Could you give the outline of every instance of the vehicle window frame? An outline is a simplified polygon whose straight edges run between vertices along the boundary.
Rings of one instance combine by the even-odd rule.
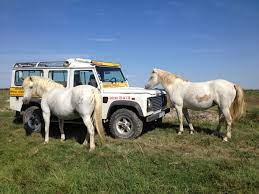
[[[58,83],[63,85],[65,88],[68,87],[69,73],[67,70],[63,69],[56,69],[58,70],[54,69],[50,69],[52,70],[48,70],[48,78]],[[51,71],[52,72],[66,72],[66,81],[65,85],[52,79],[50,76]]]
[[[102,78],[98,70],[99,68],[101,71],[102,68],[106,69],[104,68],[108,69],[110,68],[111,69],[119,69],[116,71],[119,71],[121,73],[122,77],[124,80],[125,81],[118,81],[121,82],[126,82],[127,80],[122,71],[121,68],[113,67],[96,67],[96,70],[98,75],[101,82],[107,82],[105,83],[110,82],[112,81],[106,81],[103,79]],[[105,72],[105,71],[106,70],[102,71]]]
[[[36,70],[32,69],[23,69],[25,70],[20,69],[19,70],[15,70],[14,79],[14,85],[17,86],[22,86],[23,83],[18,83],[16,78],[18,78],[16,76],[19,71],[23,71],[21,72],[26,71],[36,71],[40,72],[40,77],[43,77],[44,75],[44,71],[43,70],[35,69]],[[37,76],[35,75],[29,75],[26,77],[31,76]]]
[[[95,74],[94,70],[90,69],[77,69],[73,71],[73,87],[77,86],[79,85],[75,85],[75,76],[76,72],[79,72],[79,76],[81,71],[82,72],[84,72],[85,71],[93,73],[91,74],[94,75],[94,76],[97,86],[96,86],[98,89],[99,85],[98,80]],[[87,84],[81,84],[84,85],[90,85],[86,83]]]

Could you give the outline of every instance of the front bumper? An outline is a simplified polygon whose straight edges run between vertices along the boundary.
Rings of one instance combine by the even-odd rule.
[[[162,117],[166,114],[170,112],[170,108],[166,108],[161,111],[161,112],[151,115],[147,117],[146,118],[146,122],[150,122],[158,119]]]

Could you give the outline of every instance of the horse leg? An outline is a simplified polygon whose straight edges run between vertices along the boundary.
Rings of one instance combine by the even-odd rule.
[[[49,141],[49,132],[50,118],[50,112],[44,112],[43,110],[43,117],[45,125],[45,139],[44,144],[47,144]]]
[[[61,135],[61,141],[64,141],[65,140],[64,127],[64,120],[63,119],[59,119],[59,127]]]
[[[89,142],[90,136],[88,132],[87,131],[86,137],[83,143],[83,145],[87,146],[88,144],[88,140]]]
[[[225,114],[221,113],[219,115],[219,122],[217,126],[216,131],[219,132],[223,123],[224,123],[225,119],[224,115]]]
[[[175,105],[176,110],[178,118],[180,124],[179,125],[179,130],[178,135],[181,135],[183,132],[183,115],[182,108],[183,110],[182,106]]]
[[[87,133],[89,133],[90,139],[90,151],[93,151],[95,149],[94,134],[94,128],[91,117],[89,116],[83,116],[82,118],[85,125],[86,125],[87,129]],[[87,137],[86,140],[84,141],[87,141]]]
[[[189,126],[190,130],[190,134],[193,134],[194,133],[194,129],[192,124],[190,120],[190,116],[189,115],[188,110],[189,109],[185,108],[183,109],[183,113]]]
[[[228,141],[228,137],[230,140],[231,136],[231,131],[232,123],[232,119],[229,108],[225,108],[221,110],[223,111],[222,112],[224,116],[227,123],[227,133],[225,137],[224,136],[223,141]]]
[[[220,135],[220,130],[223,123],[225,122],[225,118],[223,113],[219,107],[218,106],[219,116],[219,122],[217,126],[216,130],[214,134],[216,135]]]

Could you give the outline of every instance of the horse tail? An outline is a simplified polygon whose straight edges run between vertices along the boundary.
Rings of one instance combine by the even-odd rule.
[[[234,100],[231,105],[230,110],[231,116],[233,120],[237,120],[241,118],[245,113],[245,107],[244,92],[240,85],[235,84],[234,86],[236,91],[236,95]]]
[[[102,122],[102,98],[100,93],[98,89],[95,89],[94,91],[95,107],[93,114],[94,122],[95,126],[99,136],[100,136],[101,141],[103,144],[104,136],[104,128]]]

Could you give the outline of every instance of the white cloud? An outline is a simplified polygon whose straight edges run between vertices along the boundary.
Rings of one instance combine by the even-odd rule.
[[[193,33],[192,38],[197,39],[201,39],[212,40],[213,38],[214,37],[208,34],[194,34]]]
[[[211,1],[216,7],[221,8],[225,8],[226,6],[226,2],[222,0],[213,0]]]
[[[167,3],[170,5],[179,7],[185,5],[180,1],[172,0]]]
[[[116,38],[90,38],[87,40],[98,42],[113,42],[117,40]]]
[[[224,50],[222,49],[206,48],[198,48],[194,49],[191,49],[192,54],[193,53],[200,54],[223,54],[224,52]]]

